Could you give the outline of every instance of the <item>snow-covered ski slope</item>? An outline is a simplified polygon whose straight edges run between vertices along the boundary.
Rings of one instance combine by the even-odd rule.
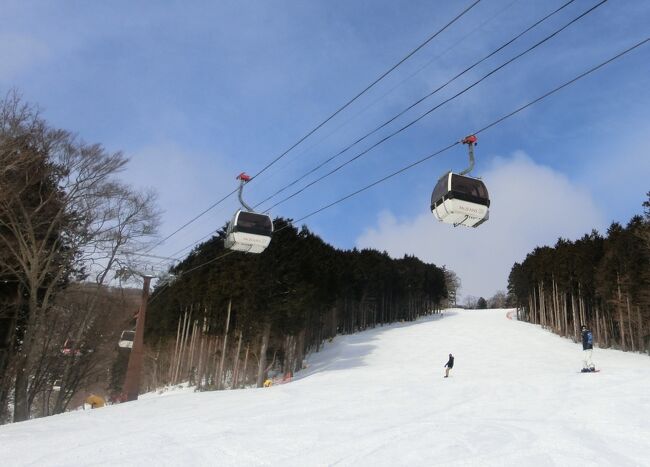
[[[650,357],[596,348],[593,358],[602,371],[596,374],[581,374],[581,347],[532,325],[506,319],[507,310],[470,311],[450,310],[439,316],[337,338],[321,352],[311,356],[308,368],[292,383],[267,389],[169,394],[96,410],[72,413],[0,427],[0,466],[98,465],[115,466],[203,465],[218,466],[276,465],[289,466],[355,465],[368,466],[496,465],[529,466],[572,465],[650,466]],[[443,367],[450,351],[457,357],[451,378],[443,379]]]

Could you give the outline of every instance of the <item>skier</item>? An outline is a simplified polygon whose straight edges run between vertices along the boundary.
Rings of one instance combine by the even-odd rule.
[[[596,371],[592,360],[593,344],[593,334],[584,323],[581,327],[582,333],[583,359],[583,368],[580,372],[592,372]]]
[[[444,368],[446,368],[446,372],[444,377],[447,378],[449,375],[449,371],[453,368],[454,362],[454,358],[452,354],[450,352],[448,362],[445,364]]]

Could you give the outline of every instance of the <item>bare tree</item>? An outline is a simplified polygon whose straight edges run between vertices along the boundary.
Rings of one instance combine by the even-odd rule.
[[[447,292],[447,300],[446,307],[451,307],[456,306],[457,295],[461,287],[461,283],[460,279],[454,271],[447,269],[443,267],[444,276],[445,280],[445,284]]]
[[[31,403],[42,379],[34,376],[39,374],[47,340],[43,334],[57,318],[63,308],[53,306],[56,295],[71,280],[84,278],[93,271],[97,285],[105,284],[113,267],[119,263],[120,254],[132,244],[136,250],[145,238],[155,232],[158,222],[158,212],[152,207],[155,197],[152,193],[139,194],[113,179],[128,161],[120,152],[108,153],[101,145],[84,143],[67,131],[50,128],[34,108],[25,104],[13,93],[0,103],[0,154],[4,168],[0,175],[0,263],[0,278],[16,282],[14,303],[3,310],[15,327],[14,335],[10,339],[15,346],[14,421],[21,421],[29,417]],[[96,305],[96,298],[86,305],[86,312],[91,314]]]
[[[507,294],[503,291],[497,291],[488,301],[488,308],[505,308],[507,305]]]
[[[95,240],[88,245],[84,253],[84,263],[92,265],[94,279],[98,285],[104,285],[111,279],[110,274],[127,266],[132,255],[137,255],[149,246],[158,228],[160,221],[160,212],[156,209],[157,195],[154,191],[137,192],[130,187],[119,183],[112,183],[106,186],[107,191],[102,208],[97,211],[98,216],[93,227]]]
[[[464,305],[466,309],[476,309],[478,304],[478,298],[474,296],[469,295],[467,296],[466,296],[464,301]]]

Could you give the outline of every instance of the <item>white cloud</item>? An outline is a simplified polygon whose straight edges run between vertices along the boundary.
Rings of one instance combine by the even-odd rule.
[[[447,266],[458,274],[462,281],[462,294],[488,297],[500,289],[505,289],[510,268],[515,261],[521,261],[534,247],[554,243],[560,237],[574,239],[595,228],[602,228],[602,215],[588,191],[574,184],[564,175],[547,167],[538,165],[523,153],[517,153],[508,159],[498,158],[483,177],[491,197],[490,220],[476,229],[456,228],[437,222],[431,214],[424,214],[412,220],[398,220],[389,212],[380,213],[377,227],[367,229],[357,240],[357,247],[369,247],[388,251],[392,256],[399,257],[405,254],[413,254],[425,261]]]

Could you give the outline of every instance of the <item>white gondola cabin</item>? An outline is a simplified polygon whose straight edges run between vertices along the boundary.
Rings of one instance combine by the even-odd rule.
[[[449,172],[440,178],[433,191],[431,199],[431,211],[439,221],[457,226],[462,225],[472,227],[477,227],[488,219],[490,202],[488,192],[484,183],[479,179]]]
[[[457,226],[462,225],[472,227],[476,227],[488,220],[490,203],[488,192],[486,187],[482,180],[467,175],[473,170],[475,161],[473,149],[477,142],[477,136],[469,135],[459,142],[468,145],[469,167],[459,173],[448,172],[439,179],[432,193],[431,200],[431,211],[439,221]]]
[[[271,241],[273,230],[273,222],[269,215],[257,213],[249,206],[244,201],[242,195],[244,185],[252,178],[243,172],[236,177],[240,182],[238,193],[239,200],[243,208],[237,211],[233,217],[228,227],[224,244],[225,248],[232,250],[250,253],[261,253],[268,247]]]
[[[126,331],[122,331],[118,344],[119,347],[124,348],[132,349],[134,340],[135,338],[135,331],[131,330],[124,330]]]
[[[226,236],[225,245],[227,249],[252,253],[262,253],[269,245],[272,237],[273,229],[273,223],[270,216],[266,215],[242,210],[238,210],[233,217],[228,227]]]

